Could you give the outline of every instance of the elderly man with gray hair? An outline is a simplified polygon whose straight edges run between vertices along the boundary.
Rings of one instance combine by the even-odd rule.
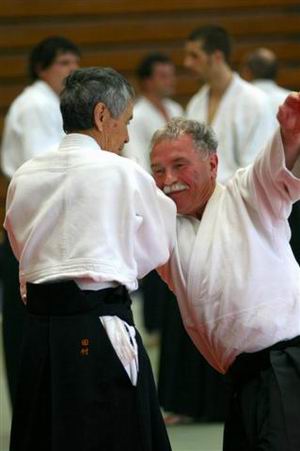
[[[300,94],[292,93],[285,101],[278,113],[280,128],[263,152],[259,154],[253,165],[240,169],[226,186],[216,183],[218,161],[216,140],[210,128],[195,121],[175,119],[153,135],[151,156],[153,173],[158,186],[176,203],[179,215],[177,222],[177,243],[170,260],[159,272],[177,296],[185,328],[195,344],[206,359],[220,373],[226,374],[232,383],[232,395],[229,414],[225,424],[224,451],[300,451],[300,371],[300,270],[289,245],[290,232],[287,219],[293,203],[300,198]]]
[[[29,313],[20,371],[21,376],[13,415],[11,451],[55,450],[90,451],[94,450],[167,451],[171,449],[158,405],[151,368],[141,340],[133,322],[129,292],[137,288],[137,279],[167,261],[173,248],[175,233],[175,205],[157,189],[153,179],[136,164],[119,155],[128,138],[127,126],[132,116],[134,92],[128,82],[118,72],[108,68],[77,69],[67,79],[61,98],[61,109],[66,136],[57,151],[47,153],[24,164],[13,177],[8,190],[5,225],[12,248],[20,264],[20,284],[22,297]]]

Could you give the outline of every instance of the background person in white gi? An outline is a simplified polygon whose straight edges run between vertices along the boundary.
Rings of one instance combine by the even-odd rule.
[[[124,148],[124,155],[136,161],[146,170],[151,174],[150,161],[150,144],[153,133],[170,119],[178,116],[182,116],[183,110],[181,106],[170,98],[175,94],[176,80],[175,68],[174,64],[167,55],[160,53],[151,53],[144,58],[140,63],[136,71],[136,75],[140,86],[141,94],[135,104],[133,119],[129,127],[130,142]]]
[[[18,168],[26,161],[35,156],[58,146],[63,136],[62,120],[59,105],[59,95],[63,87],[63,80],[73,70],[78,67],[79,59],[79,49],[74,43],[62,37],[49,37],[37,44],[33,49],[29,58],[29,75],[33,83],[28,87],[15,99],[10,108],[5,119],[1,152],[1,170],[9,180]],[[6,235],[3,244],[3,333],[4,351],[10,397],[13,405],[15,394],[21,342],[25,311],[20,298],[19,291],[18,264],[12,253]]]
[[[233,383],[233,391],[229,415],[225,425],[224,450],[236,451],[247,450],[298,451],[300,447],[300,400],[300,270],[289,246],[290,233],[287,220],[293,202],[300,198],[300,124],[300,95],[295,93],[290,95],[280,109],[278,116],[281,127],[264,151],[257,158],[254,164],[239,170],[226,187],[216,183],[218,160],[216,152],[217,142],[212,129],[195,121],[173,120],[153,136],[152,167],[157,184],[176,203],[179,214],[177,221],[177,245],[168,264],[160,272],[177,295],[185,327],[198,348],[212,366],[221,373],[226,373]]]
[[[63,81],[79,64],[79,49],[74,43],[62,37],[49,37],[42,41],[33,48],[29,58],[29,76],[33,83],[25,89],[12,103],[5,119],[1,152],[1,170],[9,180],[18,168],[27,160],[52,148],[56,148],[63,137],[62,119],[59,107],[59,96],[63,88]]]
[[[278,62],[275,53],[269,49],[265,48],[259,48],[246,55],[243,61],[240,72],[242,77],[249,82],[260,89],[266,94],[271,107],[274,120],[275,129],[278,125],[276,118],[279,106],[282,104],[290,92],[277,84],[276,80],[278,73]]]
[[[20,277],[21,291],[30,313],[26,330],[21,366],[21,374],[13,419],[11,443],[11,450],[67,450],[80,451],[125,449],[140,451],[171,450],[159,408],[150,364],[138,333],[134,328],[128,292],[137,288],[137,279],[167,260],[173,247],[175,235],[175,205],[156,188],[153,178],[133,162],[118,155],[128,140],[127,126],[132,116],[133,102],[133,90],[126,80],[113,69],[90,68],[75,71],[68,77],[61,99],[61,107],[64,129],[67,134],[58,150],[33,159],[22,166],[13,177],[8,192],[5,224],[14,252],[20,263]]]
[[[153,133],[170,119],[176,116],[182,116],[183,110],[181,106],[169,97],[175,94],[176,80],[175,65],[168,56],[162,53],[155,52],[147,55],[141,60],[137,68],[136,73],[140,88],[140,95],[135,104],[133,118],[128,128],[130,140],[124,147],[123,154],[141,165],[147,171],[151,174],[150,161],[150,144]],[[154,270],[146,276],[141,283],[141,290],[143,306],[143,319],[145,330],[147,331],[146,342],[149,345],[157,344],[161,326],[162,312],[165,300],[169,293],[168,288]]]
[[[276,117],[278,109],[290,92],[277,84],[276,81],[278,70],[278,64],[276,56],[270,49],[264,48],[259,48],[245,56],[241,69],[241,75],[264,92],[267,96],[273,112],[274,120],[274,126],[277,125]],[[289,221],[292,233],[290,243],[295,256],[295,257],[300,265],[300,202],[296,202],[293,206]]]
[[[185,56],[184,63],[185,67],[194,72],[201,82],[205,83],[197,94],[188,103],[186,112],[187,118],[204,122],[212,126],[218,138],[221,158],[218,173],[218,179],[223,183],[228,181],[238,168],[244,167],[253,161],[256,155],[261,149],[273,131],[273,122],[267,98],[260,90],[244,80],[230,68],[231,40],[225,29],[217,26],[205,26],[195,30],[189,35],[185,47]]]

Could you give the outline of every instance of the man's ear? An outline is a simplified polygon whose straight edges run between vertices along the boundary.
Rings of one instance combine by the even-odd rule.
[[[210,163],[210,167],[212,178],[216,179],[215,178],[217,177],[218,161],[218,156],[215,152],[214,154],[211,154],[209,158]]]
[[[103,126],[109,113],[107,108],[105,104],[101,102],[97,103],[94,109],[94,125],[97,130],[101,132],[103,131]]]

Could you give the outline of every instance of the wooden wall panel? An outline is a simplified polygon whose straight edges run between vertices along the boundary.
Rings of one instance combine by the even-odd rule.
[[[235,41],[235,49],[232,60],[234,68],[238,68],[245,53],[259,46],[269,47],[278,55],[280,66],[279,81],[282,85],[292,89],[300,90],[300,0],[149,0],[145,2],[135,0],[1,0],[0,15],[0,136],[3,126],[4,116],[11,102],[28,82],[26,71],[28,52],[38,41],[50,35],[59,34],[74,40],[82,49],[82,66],[101,65],[114,67],[125,75],[136,85],[134,70],[141,58],[151,50],[159,50],[167,53],[173,58],[178,70],[178,86],[176,99],[184,105],[190,97],[199,87],[197,81],[182,68],[184,40],[193,28],[205,24],[211,23],[223,25],[232,35]],[[2,218],[6,183],[0,177],[0,221]]]
[[[154,45],[158,42],[184,40],[191,30],[199,26],[209,23],[217,23],[232,31],[234,36],[240,38],[250,38],[260,35],[265,39],[271,36],[290,35],[298,33],[300,24],[300,14],[287,13],[283,21],[281,12],[270,12],[267,21],[264,14],[256,13],[250,16],[242,16],[238,15],[227,17],[220,15],[209,16],[205,17],[190,13],[184,17],[180,16],[168,17],[168,26],[166,26],[166,17],[148,17],[146,21],[140,18],[114,19],[88,19],[84,21],[77,19],[67,23],[32,23],[9,25],[2,25],[0,29],[0,50],[8,48],[13,49],[27,48],[32,46],[46,35],[64,35],[82,45],[105,45],[110,44],[123,46],[128,43],[135,45],[143,43],[149,43]]]
[[[31,17],[39,17],[60,16],[64,17],[73,16],[78,16],[112,14],[140,13],[157,12],[168,12],[173,11],[179,13],[186,10],[193,11],[202,11],[214,9],[218,9],[227,10],[233,8],[237,8],[241,10],[248,8],[257,8],[294,5],[299,6],[299,0],[195,0],[171,0],[167,1],[155,0],[150,0],[146,2],[142,2],[138,0],[80,0],[14,0],[2,0],[0,11],[0,18]]]

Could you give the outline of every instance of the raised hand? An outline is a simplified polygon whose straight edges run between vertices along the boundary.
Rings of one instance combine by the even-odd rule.
[[[289,95],[286,99],[282,106],[280,106],[277,116],[281,129],[281,134],[285,152],[286,160],[286,165],[288,169],[292,169],[297,159],[300,154],[300,94],[295,92]]]

